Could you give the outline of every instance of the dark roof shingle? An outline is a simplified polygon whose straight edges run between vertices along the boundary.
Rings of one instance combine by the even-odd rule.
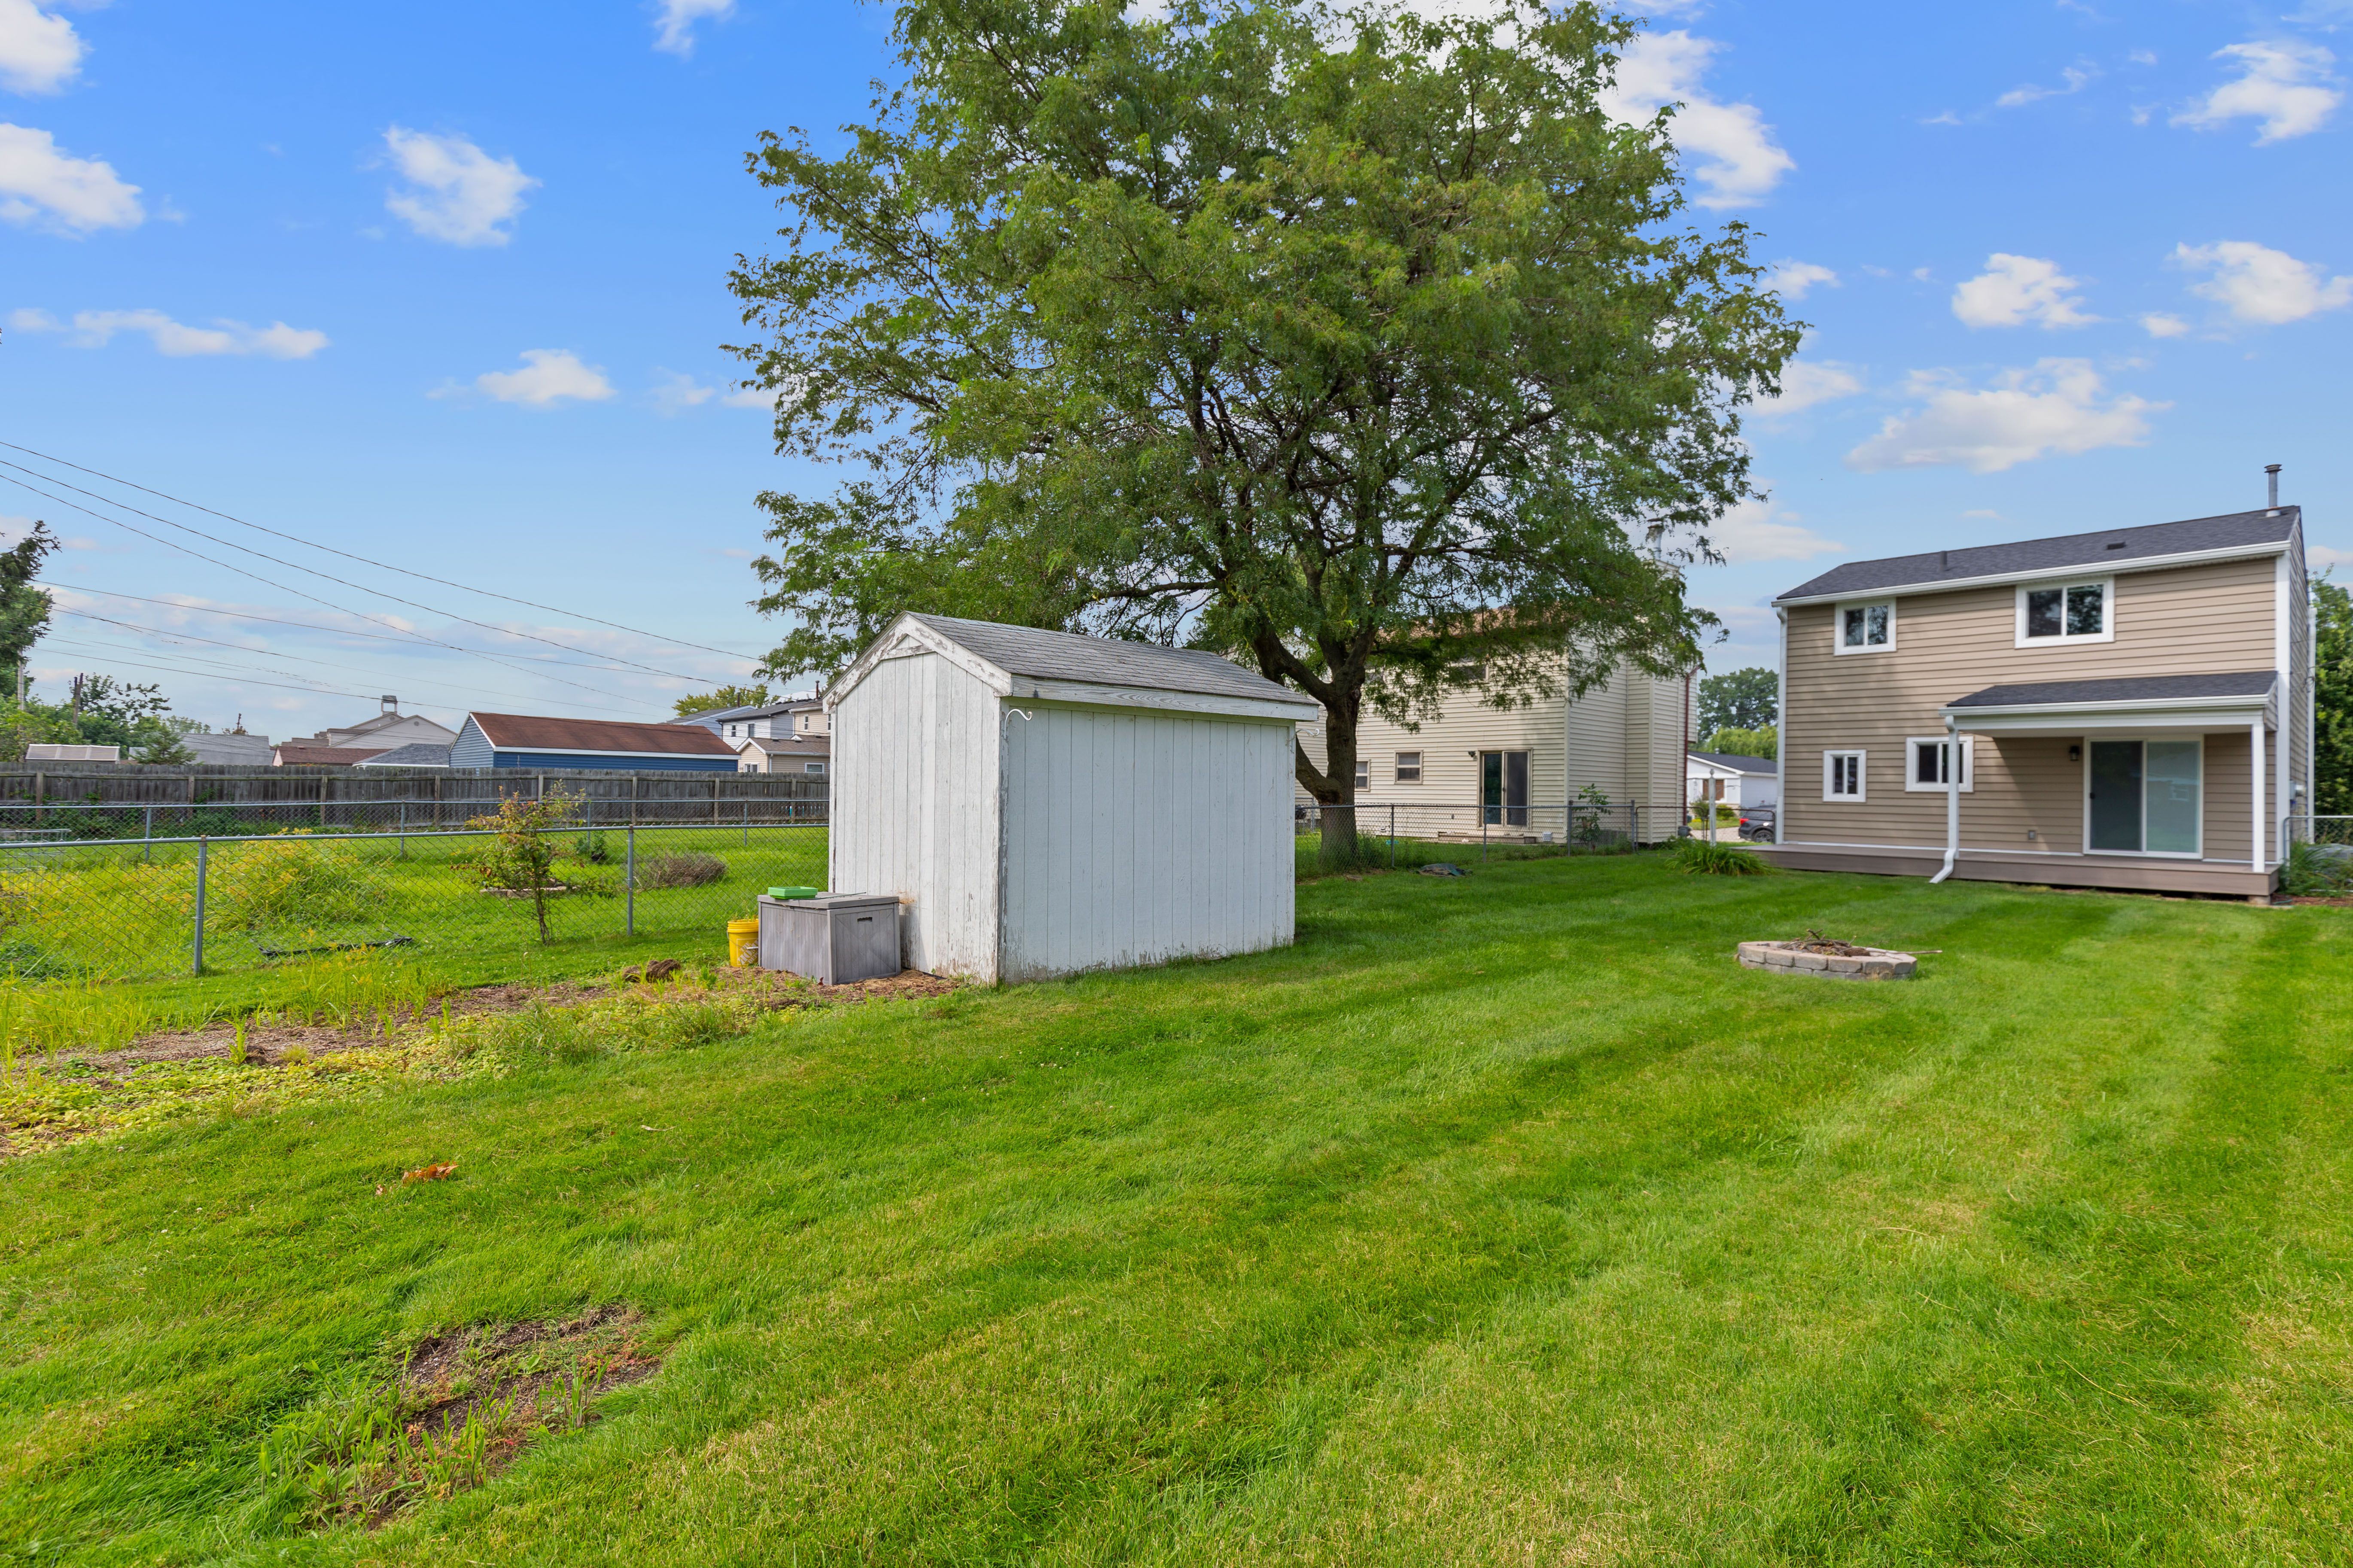
[[[736,749],[707,728],[657,722],[626,722],[492,713],[476,711],[470,714],[494,749],[651,754],[734,756]]]
[[[2289,506],[2274,512],[2259,510],[2171,522],[1844,563],[1778,596],[1780,601],[1885,592],[1895,589],[1931,589],[1948,583],[2091,566],[2112,567],[2157,557],[2284,543],[2296,525],[2300,509]]]
[[[2271,691],[2276,679],[2271,670],[2228,673],[2126,678],[1998,685],[1963,696],[1947,705],[1951,708],[2021,707],[2084,703],[2109,703],[2125,706],[2137,702],[2199,698],[2263,697]]]
[[[1121,687],[1307,703],[1313,700],[1209,652],[928,615],[915,614],[916,620],[1009,673],[1036,679],[1079,681]]]

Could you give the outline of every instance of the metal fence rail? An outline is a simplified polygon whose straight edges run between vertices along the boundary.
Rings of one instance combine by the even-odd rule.
[[[497,835],[481,829],[384,826],[329,833],[277,828],[242,835],[19,840],[0,844],[0,974],[32,981],[139,979],[248,969],[294,958],[359,950],[531,951],[541,945],[537,901],[526,892],[489,884],[481,859]],[[548,833],[560,853],[545,903],[551,942],[638,935],[708,934],[716,952],[727,920],[747,917],[769,886],[825,886],[828,835],[823,823],[745,820],[716,824],[584,823]]]
[[[1684,812],[1679,805],[1594,804],[1506,805],[1365,802],[1348,805],[1298,805],[1294,808],[1294,830],[1302,836],[1320,834],[1326,815],[1348,814],[1356,821],[1358,837],[1377,842],[1414,842],[1475,847],[1487,855],[1503,849],[1516,854],[1618,852],[1676,838],[1684,831]],[[1733,837],[1736,828],[1727,822],[1723,835]]]
[[[328,799],[252,802],[47,803],[0,802],[0,845],[27,843],[166,842],[177,839],[248,837],[291,833],[405,835],[466,828],[474,819],[496,814],[507,795],[480,789],[447,799]],[[692,799],[606,799],[578,795],[583,825],[591,828],[666,825],[822,825],[828,818],[828,802],[822,795]]]

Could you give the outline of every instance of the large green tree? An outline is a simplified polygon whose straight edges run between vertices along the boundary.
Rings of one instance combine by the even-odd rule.
[[[1316,698],[1325,712],[1322,755],[1298,754],[1297,777],[1318,801],[1348,805],[1363,712],[1426,713],[1446,689],[1476,681],[1498,703],[1593,684],[1625,658],[1661,674],[1691,668],[1705,616],[1683,605],[1680,565],[1707,553],[1706,528],[1751,490],[1737,406],[1777,384],[1799,332],[1761,287],[1740,225],[1710,237],[1685,229],[1669,117],[1615,124],[1601,101],[1633,24],[1585,4],[1437,22],[1385,11],[1333,14],[1286,0],[1216,9],[1182,0],[1158,19],[1065,0],[905,0],[894,16],[903,79],[830,155],[799,132],[765,138],[750,163],[790,217],[772,255],[737,267],[755,383],[776,393],[779,451],[866,468],[825,495],[772,494],[762,607],[798,621],[768,664],[776,674],[839,667],[900,609],[926,609],[1218,648]],[[1348,848],[1347,812],[1325,813],[1327,850]]]
[[[1708,736],[1722,729],[1758,731],[1778,722],[1778,676],[1774,670],[1761,667],[1750,667],[1701,679],[1697,688],[1698,732]]]
[[[2316,613],[2314,797],[2310,809],[2319,815],[2353,816],[2353,598],[2346,587],[2323,578],[2313,584]]]

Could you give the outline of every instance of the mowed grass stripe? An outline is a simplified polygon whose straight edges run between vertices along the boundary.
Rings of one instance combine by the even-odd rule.
[[[1872,1561],[2131,1556],[2133,1540],[2185,1562],[2223,1537],[2212,1485],[2232,1433],[2150,1423],[2112,1302],[2163,1301],[2035,1232],[2040,1205],[2107,1202],[2100,1172],[2192,1136],[2242,1036],[2291,1038],[2275,1089],[2308,1101],[2327,1049],[2295,1006],[2236,975],[2339,963],[2327,914],[1805,877],[1718,883],[1630,860],[1493,867],[1460,887],[1405,877],[1303,889],[1303,943],[1290,952],[782,1024],[748,1043],[119,1144],[10,1170],[9,1335],[46,1334],[50,1352],[0,1375],[0,1441],[25,1435],[39,1462],[12,1471],[7,1530],[19,1541],[60,1522],[91,1562],[243,1551],[228,1521],[259,1423],[306,1394],[299,1363],[343,1361],[432,1325],[619,1298],[647,1305],[671,1360],[597,1429],[547,1444],[494,1483],[375,1535],[320,1542],[330,1556],[557,1561]],[[1955,950],[1914,986],[1851,986],[1739,973],[1730,942],[1806,925]],[[2233,1300],[2279,1274],[2252,1243],[2240,1277],[2201,1276],[2199,1354],[2235,1379]],[[2305,1325],[2342,1308],[2322,1258],[2343,1233],[2299,1206]],[[2343,1117],[2281,1142],[2272,1197],[2312,1185],[2306,1149],[2343,1170]],[[449,1190],[373,1199],[389,1150],[461,1158]],[[252,1205],[205,1250],[160,1234],[226,1184]],[[2336,1432],[2344,1417],[2309,1399],[2267,1419]],[[2211,1202],[2211,1170],[2191,1163],[2177,1201]]]

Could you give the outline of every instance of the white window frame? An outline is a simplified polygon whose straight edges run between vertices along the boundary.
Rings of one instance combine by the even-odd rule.
[[[2019,585],[2015,591],[2014,612],[2014,646],[2020,649],[2107,643],[2114,641],[2116,613],[2114,576],[2079,575],[2050,578]],[[2028,595],[2031,592],[2056,589],[2063,591],[2062,619],[2064,626],[2064,591],[2071,588],[2097,586],[2102,590],[2103,628],[2098,634],[2070,635],[2063,631],[2059,636],[2030,637],[2027,634]]]
[[[1893,651],[1897,645],[1897,602],[1894,597],[1874,598],[1840,602],[1833,606],[1833,653],[1840,656],[1887,652]],[[1844,628],[1847,613],[1851,610],[1868,610],[1873,607],[1883,607],[1887,613],[1887,640],[1883,643],[1850,646],[1844,641]]]
[[[1371,788],[1372,765],[1369,758],[1359,758],[1356,765],[1355,773],[1355,789],[1361,791]]]
[[[1822,798],[1825,803],[1844,804],[1867,803],[1867,751],[1862,749],[1824,750],[1822,756]],[[1847,758],[1854,759],[1855,793],[1851,794],[1833,793],[1837,763]]]
[[[1917,781],[1918,749],[1925,747],[1942,748],[1947,743],[1945,735],[1907,737],[1905,749],[1905,786],[1907,793],[1928,793],[1940,795],[1948,792],[1944,783],[1923,784]],[[1961,758],[1960,794],[1974,793],[1974,737],[1964,736],[1960,738]]]
[[[812,760],[804,762],[804,773],[807,775],[824,775],[827,770],[826,762]]]
[[[1395,784],[1419,785],[1424,779],[1424,752],[1416,751],[1395,752],[1393,766],[1393,776]],[[1410,765],[1406,762],[1407,757],[1412,759]],[[1411,770],[1409,777],[1407,770],[1409,765]]]

